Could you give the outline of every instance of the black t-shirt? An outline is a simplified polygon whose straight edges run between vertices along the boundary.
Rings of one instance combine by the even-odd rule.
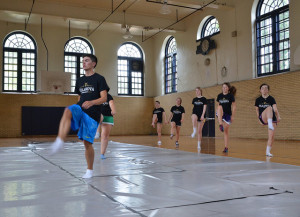
[[[92,74],[94,75],[89,76],[85,76],[85,75],[77,79],[75,89],[75,94],[76,92],[79,96],[80,94],[80,99],[78,103],[77,103],[80,107],[81,105],[82,110],[92,118],[98,122],[99,122],[100,118],[100,105],[96,105],[92,106],[88,109],[86,109],[82,108],[82,104],[86,101],[89,101],[94,100],[100,98],[100,92],[104,90],[108,90],[106,91],[108,92],[110,88],[108,86],[104,77],[96,73]]]
[[[104,116],[113,116],[111,113],[112,110],[111,109],[109,103],[112,99],[113,101],[113,97],[109,94],[107,94],[107,101],[100,105],[101,110],[101,114]]]
[[[156,110],[156,108],[152,111],[154,112],[152,113],[157,115],[157,119],[159,119],[157,121],[161,123],[162,121],[162,115],[164,111],[165,113],[165,110],[164,109],[160,107],[161,108],[157,108]]]
[[[232,115],[231,106],[234,101],[235,103],[235,99],[234,96],[230,93],[229,93],[225,95],[222,93],[220,93],[217,98],[217,103],[218,101],[220,106],[221,105],[223,109],[223,113],[225,114]]]
[[[195,97],[192,102],[193,106],[194,105],[192,113],[195,114],[199,115],[201,116],[203,112],[204,105],[207,105],[207,100],[206,98],[202,96],[203,97],[197,98],[199,97]]]
[[[176,122],[181,120],[182,118],[182,114],[186,112],[185,111],[184,107],[180,105],[181,106],[176,106],[176,105],[172,107],[171,110],[171,111],[173,114],[172,120]]]
[[[259,108],[259,115],[263,114],[262,113],[267,107],[272,106],[277,103],[276,102],[275,99],[271,96],[270,95],[266,98],[265,98],[261,96],[257,98],[255,102],[255,106]],[[274,115],[274,110],[273,112],[273,117]]]

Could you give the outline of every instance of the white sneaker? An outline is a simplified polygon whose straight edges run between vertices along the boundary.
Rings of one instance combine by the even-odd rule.
[[[98,132],[96,132],[96,134],[94,138],[95,139],[99,139],[100,137],[100,133]]]
[[[266,153],[266,156],[270,157],[274,157],[273,156],[271,153]]]
[[[50,154],[52,155],[56,153],[63,148],[64,144],[64,142],[61,138],[57,137],[55,141],[54,140],[54,144],[53,142],[51,146],[51,150]]]
[[[93,170],[91,170],[87,169],[86,173],[82,176],[82,178],[87,179],[94,177],[93,176]]]
[[[163,143],[160,141],[158,141],[158,145],[161,145]]]
[[[191,135],[192,138],[194,138],[196,134],[195,130]]]

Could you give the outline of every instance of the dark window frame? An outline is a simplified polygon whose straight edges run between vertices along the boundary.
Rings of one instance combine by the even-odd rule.
[[[94,50],[92,45],[89,41],[82,37],[76,36],[78,37],[73,37],[68,40],[65,44],[64,49],[64,71],[67,72],[66,69],[65,63],[66,63],[65,57],[67,56],[71,56],[76,58],[76,69],[75,67],[76,80],[83,75],[81,75],[81,68],[82,62],[80,61],[81,57],[87,54],[94,54]],[[91,51],[91,53],[85,53],[73,52],[69,52],[65,51],[66,49],[66,47],[70,41],[75,40],[75,39],[79,39],[85,42],[89,47]],[[71,89],[71,93],[74,93],[75,89],[73,92]],[[71,88],[73,87],[71,83]]]
[[[25,93],[36,92],[37,84],[37,46],[36,42],[33,37],[29,34],[25,32],[21,31],[15,31],[10,33],[5,37],[3,41],[3,45],[2,72],[2,92],[20,92]],[[5,52],[16,52],[17,54],[17,90],[5,90],[5,82],[5,72],[4,74],[5,68]],[[24,53],[31,53],[35,54],[34,63],[34,90],[28,91],[23,91],[22,88],[22,65],[23,67],[22,60],[23,60],[22,55]],[[5,43],[9,37],[10,37],[15,34],[21,34],[25,35],[30,38],[33,43],[35,47],[35,49],[33,49],[14,48],[4,47]]]
[[[201,38],[205,38],[210,37],[215,35],[220,34],[220,29],[219,27],[219,31],[213,33],[213,34],[206,36],[205,37],[205,32],[208,27],[209,23],[210,25],[211,20],[215,19],[219,22],[218,23],[220,22],[213,16],[210,16],[205,22],[203,25],[201,32]]]
[[[176,53],[174,52],[170,53],[168,52],[171,41],[174,39],[176,43],[176,41],[175,38],[173,36],[168,39],[165,49],[165,90],[165,94],[167,94],[176,93],[178,90],[178,84],[177,61],[177,49],[176,49]],[[171,86],[168,86],[168,76],[171,75]],[[168,87],[171,87],[171,91],[168,91]],[[172,68],[171,69],[171,73],[167,73],[169,72],[169,68]],[[177,48],[177,42],[176,44],[176,48]],[[169,66],[170,64],[170,67]]]
[[[283,40],[279,40],[279,35],[281,32],[279,28],[279,18],[280,14],[284,13],[289,11],[289,4],[262,15],[260,15],[261,10],[264,0],[260,0],[257,7],[256,16],[256,59],[257,77],[267,76],[268,75],[272,75],[284,72],[290,71],[290,67],[285,69],[280,69],[280,55],[281,50],[279,48],[279,43],[286,42],[290,43],[290,37]],[[262,32],[261,22],[271,18],[271,29],[272,33],[270,34],[272,42],[265,45],[262,45],[261,41],[262,37]],[[261,53],[261,49],[266,48],[268,45],[272,47],[271,57],[272,57],[270,61],[266,63],[262,63],[261,58],[265,55]],[[266,65],[271,65],[273,70],[269,72],[263,73],[261,68]],[[288,49],[284,49],[289,51],[289,57],[284,60],[289,60],[289,67],[290,65],[290,44]],[[288,34],[290,32],[288,29]],[[288,20],[291,17],[289,16]]]
[[[134,43],[130,42],[126,42],[121,45],[119,49],[123,46],[127,44],[130,44],[136,48],[137,48],[141,56],[140,58],[133,57],[119,56],[118,57],[118,62],[119,60],[123,60],[127,61],[127,80],[128,88],[127,86],[128,93],[121,93],[119,92],[119,88],[121,88],[119,85],[125,82],[119,82],[119,77],[125,77],[123,76],[119,76],[119,64],[118,66],[117,83],[118,81],[118,95],[121,96],[144,96],[144,66],[143,62],[144,56],[143,58],[143,53],[140,47]],[[141,94],[134,94],[133,91],[133,84],[140,84],[132,82],[133,74],[134,71],[132,65],[133,62],[138,62],[136,63],[140,64],[141,68],[140,73],[141,71]],[[140,88],[136,88],[134,89],[138,89]]]

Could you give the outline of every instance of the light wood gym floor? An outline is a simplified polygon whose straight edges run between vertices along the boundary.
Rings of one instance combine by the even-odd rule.
[[[211,138],[203,137],[200,153],[232,157],[237,158],[248,159],[294,165],[300,166],[300,141],[276,140],[271,151],[274,156],[270,158],[265,156],[266,140],[250,139],[230,138],[229,152],[226,154],[222,153],[224,147],[223,142],[223,137]],[[175,149],[175,138],[172,140],[166,135],[162,137],[162,146],[157,146],[157,136],[151,135],[152,136],[142,135],[137,135],[135,136],[111,136],[109,140],[125,143],[149,146],[170,149]],[[10,147],[27,146],[28,143],[37,142],[48,142],[53,141],[56,137],[37,136],[32,137],[12,138],[0,138],[0,147]],[[186,136],[181,136],[179,140],[179,150],[190,152],[198,152],[197,145],[197,139]],[[76,141],[78,140],[76,136],[69,136],[68,140]],[[98,142],[101,140],[97,140],[94,142]]]

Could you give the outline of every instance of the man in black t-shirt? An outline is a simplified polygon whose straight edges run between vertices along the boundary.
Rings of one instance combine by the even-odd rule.
[[[100,104],[104,103],[107,99],[107,93],[109,90],[109,88],[104,77],[96,73],[95,73],[94,69],[97,64],[97,57],[91,54],[83,55],[83,68],[85,71],[85,75],[77,79],[75,89],[75,93],[79,94],[78,103],[70,106],[65,109],[64,113],[60,122],[59,130],[58,135],[55,141],[51,147],[51,155],[57,152],[64,147],[64,142],[69,131],[71,126],[73,131],[78,130],[78,138],[83,141],[85,148],[85,153],[87,164],[87,170],[83,178],[91,178],[93,174],[94,150],[92,146],[100,118]]]

